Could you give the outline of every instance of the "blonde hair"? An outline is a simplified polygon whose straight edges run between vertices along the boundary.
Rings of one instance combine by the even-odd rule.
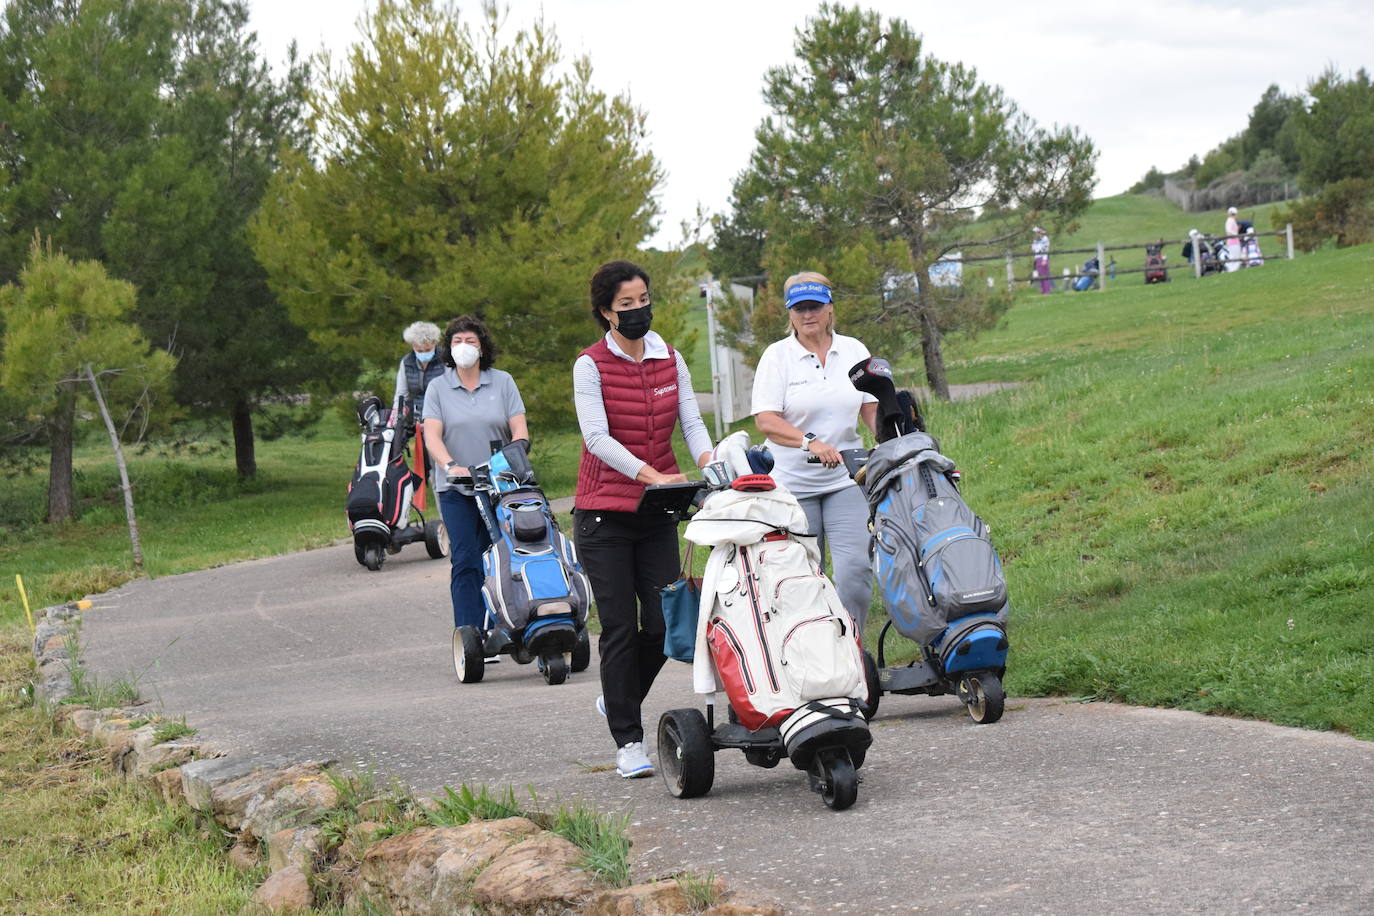
[[[833,334],[834,330],[834,311],[833,307],[834,291],[833,284],[826,276],[816,271],[802,271],[789,276],[783,283],[783,298],[786,299],[787,292],[794,286],[804,283],[813,282],[823,284],[831,290],[832,306],[825,332]],[[788,312],[790,333],[795,337],[796,329],[792,322],[792,313],[789,308]]]

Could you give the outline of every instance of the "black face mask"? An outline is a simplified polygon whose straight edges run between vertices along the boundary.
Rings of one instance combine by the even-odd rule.
[[[650,329],[652,318],[652,305],[646,305],[636,309],[619,312],[619,323],[616,329],[620,335],[630,340],[636,340],[644,337]]]

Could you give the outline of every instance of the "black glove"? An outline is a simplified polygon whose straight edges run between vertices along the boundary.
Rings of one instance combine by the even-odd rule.
[[[531,445],[529,438],[521,438],[513,440],[512,444],[516,444],[520,446],[527,455],[530,453]]]

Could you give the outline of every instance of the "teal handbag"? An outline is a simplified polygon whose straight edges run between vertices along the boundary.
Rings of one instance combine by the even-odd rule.
[[[664,653],[666,657],[685,662],[693,662],[696,642],[698,616],[701,597],[701,578],[692,576],[693,566],[693,545],[689,542],[678,580],[660,590],[665,629]]]

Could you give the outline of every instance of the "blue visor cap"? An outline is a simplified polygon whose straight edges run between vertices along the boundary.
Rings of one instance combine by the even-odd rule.
[[[786,307],[790,309],[801,302],[817,302],[823,304],[833,302],[830,288],[822,283],[809,281],[792,286],[786,293]]]

